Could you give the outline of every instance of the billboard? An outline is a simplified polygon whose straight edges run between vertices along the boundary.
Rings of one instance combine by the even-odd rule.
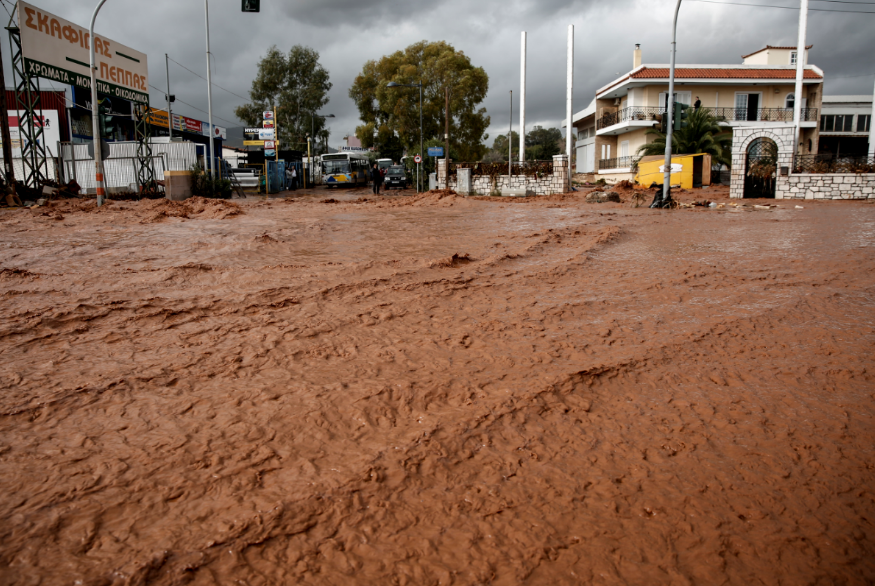
[[[42,126],[43,130],[41,140],[48,156],[57,157],[57,146],[60,141],[60,133],[58,112],[54,110],[45,110],[43,111],[38,111],[34,119],[34,126]],[[21,150],[23,137],[20,132],[19,121],[19,116],[25,116],[25,111],[8,110],[7,114],[9,123],[12,147],[14,159],[22,156]]]
[[[25,69],[31,75],[90,90],[90,40],[88,30],[20,0],[18,6],[18,16]],[[147,55],[99,35],[95,35],[94,41],[98,92],[117,98],[145,104],[149,104]]]
[[[209,136],[209,124],[198,120],[173,114],[173,131],[188,132],[205,136]],[[159,126],[164,128],[168,128],[168,114],[166,110],[150,108],[147,117],[148,122],[155,126]],[[227,139],[227,129],[213,125],[214,134],[215,138]]]
[[[214,123],[213,128],[213,138],[220,138],[223,140],[227,140],[227,128],[216,126]],[[203,128],[203,133],[205,136],[209,136],[209,123],[204,123]]]

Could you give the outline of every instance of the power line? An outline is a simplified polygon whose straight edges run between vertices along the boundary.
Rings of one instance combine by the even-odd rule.
[[[227,89],[215,83],[212,83],[212,86],[216,87],[225,91],[230,94],[243,100],[249,103],[249,98],[246,98]],[[204,77],[178,62],[173,59],[168,57],[168,59],[194,75],[206,81],[208,81]]]
[[[752,4],[715,0],[692,0],[690,1],[705,3],[742,6],[784,9],[797,11],[801,8],[784,6],[759,4]],[[855,14],[875,14],[875,11],[865,11],[843,10],[824,9],[808,8],[809,11]]]
[[[811,1],[820,2],[833,3],[850,4],[871,5],[875,5],[875,2],[860,2],[848,0],[813,0]]]
[[[201,109],[180,99],[177,96],[176,101],[186,105],[196,110],[205,114],[210,115],[207,111]],[[225,122],[233,126],[237,126],[239,124],[237,122],[233,122],[213,114],[213,118],[215,118]],[[166,92],[150,84],[149,85],[150,87],[162,93]]]

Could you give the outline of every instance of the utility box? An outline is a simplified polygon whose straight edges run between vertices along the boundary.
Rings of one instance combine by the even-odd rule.
[[[437,188],[437,174],[435,173],[430,173],[429,176],[429,190],[436,190]]]
[[[461,195],[470,196],[473,190],[473,169],[467,168],[461,168],[457,170],[457,181],[456,192]]]
[[[177,171],[167,170],[164,172],[165,192],[165,197],[170,200],[175,201],[184,201],[192,196],[191,188],[192,182],[191,171]]]

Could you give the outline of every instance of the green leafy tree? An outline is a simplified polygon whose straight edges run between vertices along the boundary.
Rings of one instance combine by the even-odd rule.
[[[390,134],[390,135],[382,137],[375,145],[380,158],[389,158],[398,163],[404,155],[404,146],[399,138],[394,134]]]
[[[711,155],[713,163],[720,163],[730,166],[731,160],[731,148],[732,138],[731,134],[718,124],[716,117],[707,109],[690,110],[687,126],[672,133],[672,153],[677,154],[694,154],[705,153]],[[639,147],[636,153],[639,159],[644,156],[665,155],[666,135],[658,129],[654,128],[647,131],[645,135],[654,137],[653,141]]]
[[[551,160],[554,155],[560,154],[561,149],[560,144],[563,139],[561,130],[554,128],[546,129],[540,126],[535,126],[532,131],[527,134],[525,139],[526,147],[526,156],[528,160]]]
[[[306,151],[307,137],[313,128],[317,137],[325,130],[326,120],[314,115],[329,102],[327,95],[332,86],[328,72],[319,62],[319,53],[310,48],[295,44],[286,56],[273,45],[258,63],[258,70],[250,91],[251,102],[236,108],[235,115],[250,126],[261,126],[263,112],[277,107],[276,122],[279,129],[278,138],[283,146]],[[319,141],[313,141],[314,148]]]
[[[506,162],[508,157],[508,146],[507,135],[497,135],[493,143],[492,150],[497,154],[502,156],[501,160]],[[515,131],[511,131],[511,140],[512,156],[514,160],[518,160],[519,154],[519,134]]]
[[[488,76],[483,68],[473,66],[469,57],[446,42],[431,42],[423,41],[375,61],[367,61],[348,93],[358,107],[363,124],[357,127],[356,135],[365,147],[380,145],[396,135],[409,154],[419,152],[420,131],[419,88],[387,88],[389,81],[400,84],[423,83],[423,140],[444,139],[445,88],[450,87],[450,132],[451,150],[459,156],[455,160],[478,161],[487,148],[482,143],[488,136],[484,133],[490,122],[485,109],[477,107],[485,98],[488,88]]]

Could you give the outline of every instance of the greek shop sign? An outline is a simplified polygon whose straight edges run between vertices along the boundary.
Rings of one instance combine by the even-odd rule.
[[[25,68],[30,75],[85,89],[91,90],[89,63],[90,37],[88,30],[20,0],[18,6],[18,17]],[[99,93],[134,102],[149,104],[147,55],[96,34],[94,42],[95,51],[97,88]]]

